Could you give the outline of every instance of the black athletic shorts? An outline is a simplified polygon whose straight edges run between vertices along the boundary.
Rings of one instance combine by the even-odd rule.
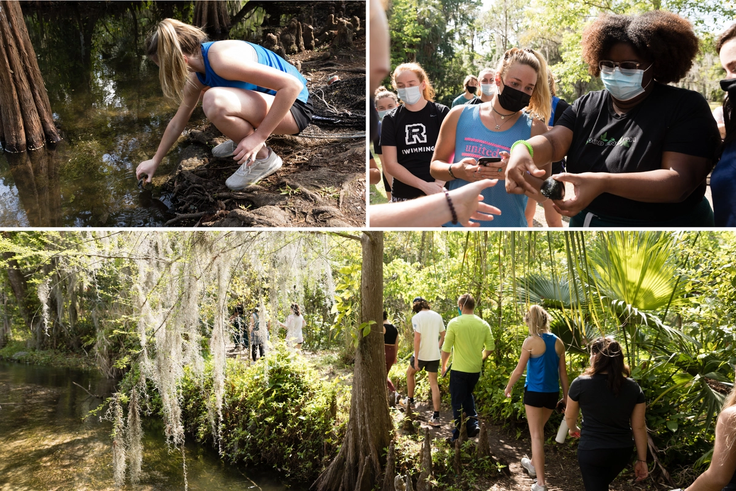
[[[419,360],[419,371],[425,368],[428,373],[437,373],[439,369],[440,360],[436,360],[430,361]],[[414,368],[414,356],[412,355],[410,359],[410,366]]]
[[[523,400],[524,404],[534,407],[542,408],[546,408],[554,410],[556,408],[558,400],[559,392],[542,392],[528,391],[525,387]]]
[[[310,94],[306,104],[298,99],[294,103],[290,109],[290,111],[296,122],[300,133],[310,124],[314,111],[312,101],[312,95]]]

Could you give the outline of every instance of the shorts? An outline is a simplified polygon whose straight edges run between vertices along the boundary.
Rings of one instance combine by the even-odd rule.
[[[439,369],[440,360],[436,360],[430,361],[419,360],[419,371],[425,368],[428,373],[437,373]],[[410,366],[414,367],[414,356],[412,355],[410,359]]]
[[[542,392],[528,391],[525,387],[523,400],[524,404],[534,407],[541,408],[545,408],[554,410],[556,408],[558,400],[559,392]]]
[[[294,103],[290,109],[290,112],[294,118],[299,130],[298,134],[302,132],[311,122],[314,111],[311,93],[306,104],[298,99]]]

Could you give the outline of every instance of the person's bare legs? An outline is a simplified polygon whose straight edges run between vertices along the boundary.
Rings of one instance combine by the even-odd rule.
[[[533,227],[533,221],[535,214],[537,205],[537,201],[532,199],[528,199],[527,205],[525,211],[525,216],[527,223],[528,227]]]
[[[253,133],[267,115],[273,102],[274,96],[254,91],[234,88],[216,87],[206,91],[203,97],[202,104],[203,110],[206,116],[225,136],[234,141],[236,145],[244,138]],[[292,114],[288,112],[272,134],[297,134],[299,130]],[[256,155],[259,160],[269,156],[265,143]]]
[[[439,412],[440,410],[440,404],[441,400],[439,387],[438,382],[438,372],[428,372],[428,373],[432,395],[432,398],[434,411]]]
[[[407,380],[407,396],[412,399],[414,395],[415,385],[415,375],[417,371],[410,365],[406,372]]]
[[[525,405],[526,414],[531,438],[532,454],[532,463],[536,471],[537,483],[541,486],[545,486],[544,469],[545,465],[544,444],[544,426],[554,410],[546,408],[541,408]]]
[[[562,219],[560,214],[555,211],[553,205],[552,200],[549,199],[542,202],[545,214],[545,219],[548,227],[553,227],[562,228]]]

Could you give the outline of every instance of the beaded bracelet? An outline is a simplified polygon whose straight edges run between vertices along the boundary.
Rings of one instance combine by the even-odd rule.
[[[452,219],[451,223],[454,225],[458,223],[458,220],[456,212],[452,201],[448,191],[444,188],[444,193],[450,209],[452,217]]]
[[[520,144],[522,144],[527,148],[530,155],[533,159],[533,149],[531,145],[525,140],[517,140],[517,141],[513,143],[509,151],[513,151],[514,147],[515,147]]]
[[[452,169],[452,165],[454,164],[450,164],[448,168],[448,171],[450,175],[453,179],[457,179],[455,175],[453,174]]]

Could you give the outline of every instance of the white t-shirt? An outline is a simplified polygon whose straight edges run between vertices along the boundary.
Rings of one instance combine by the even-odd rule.
[[[286,341],[288,345],[292,347],[303,342],[302,328],[305,324],[305,321],[302,315],[297,316],[290,314],[287,318],[285,323],[287,327]]]
[[[420,346],[418,354],[419,360],[426,361],[434,361],[440,359],[440,352],[439,343],[440,333],[446,330],[441,315],[431,310],[423,310],[412,317],[412,322],[413,330],[421,334]]]

